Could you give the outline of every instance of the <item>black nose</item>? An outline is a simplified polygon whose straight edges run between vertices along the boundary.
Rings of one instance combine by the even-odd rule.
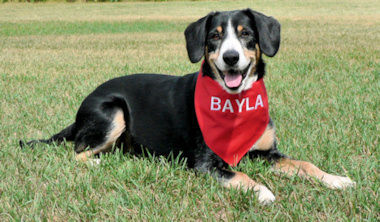
[[[233,50],[227,50],[223,55],[223,59],[225,62],[226,63],[231,66],[235,65],[238,62],[239,58],[239,53],[237,51]]]

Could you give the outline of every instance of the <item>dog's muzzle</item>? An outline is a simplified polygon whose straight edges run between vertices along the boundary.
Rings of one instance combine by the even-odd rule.
[[[251,65],[251,64],[252,63],[248,64],[246,68],[242,70],[235,69],[231,69],[224,71],[222,71],[218,68],[217,68],[220,75],[224,82],[227,87],[233,90],[234,90],[240,87],[243,81],[247,75],[249,69]]]

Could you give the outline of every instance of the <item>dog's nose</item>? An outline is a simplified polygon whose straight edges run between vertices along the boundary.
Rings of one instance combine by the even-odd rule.
[[[229,50],[225,52],[224,51],[223,58],[224,62],[231,66],[235,65],[239,60],[239,53],[235,50]]]

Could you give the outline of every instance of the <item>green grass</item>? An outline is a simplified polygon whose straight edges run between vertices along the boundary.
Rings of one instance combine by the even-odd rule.
[[[0,4],[0,217],[0,221],[70,220],[97,221],[110,220],[180,221],[184,220],[229,221],[243,220],[250,221],[378,221],[380,217],[379,197],[380,67],[380,5],[378,1],[367,0],[339,1],[322,0],[302,1],[245,1],[93,4]],[[270,206],[259,206],[252,192],[224,189],[208,175],[197,175],[192,171],[185,170],[181,162],[170,163],[165,159],[156,157],[140,158],[119,153],[100,156],[104,160],[100,166],[92,167],[75,161],[72,143],[59,146],[40,146],[34,150],[20,150],[17,144],[18,139],[46,138],[71,123],[82,100],[98,85],[106,80],[120,75],[143,72],[164,73],[180,75],[199,70],[199,64],[190,64],[187,58],[183,33],[186,25],[213,10],[226,10],[250,7],[276,17],[282,25],[282,41],[279,53],[275,58],[266,58],[267,66],[266,84],[269,97],[271,116],[276,124],[280,150],[295,158],[310,161],[327,172],[348,176],[357,182],[357,188],[341,191],[329,190],[318,182],[294,177],[288,178],[274,174],[263,160],[251,161],[245,158],[236,170],[243,171],[255,180],[268,186],[276,196],[276,202]]]
[[[179,23],[175,21],[172,22],[168,21],[165,22],[161,21],[143,21],[121,22],[103,22],[99,21],[89,22],[90,21],[82,22],[71,22],[53,21],[45,22],[40,21],[36,22],[29,22],[20,24],[12,22],[0,23],[1,29],[1,35],[6,36],[15,36],[38,35],[68,35],[101,34],[106,34],[129,33],[133,32],[137,33],[144,32],[164,32],[175,31],[180,32],[187,23],[183,22]]]

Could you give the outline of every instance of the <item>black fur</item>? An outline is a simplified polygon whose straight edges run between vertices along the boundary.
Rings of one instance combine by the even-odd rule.
[[[225,25],[229,18],[233,17],[234,26],[237,26],[237,23],[251,23],[246,27],[251,27],[256,37],[255,41],[258,41],[260,48],[265,55],[272,57],[276,54],[280,46],[280,23],[275,19],[250,9],[247,9],[242,11],[241,10],[219,13],[221,12],[213,12],[193,23],[188,26],[185,31],[186,45],[187,50],[190,61],[194,63],[199,62],[204,55],[206,43],[209,47],[208,51],[214,51],[216,48],[214,44],[210,44],[210,35],[218,25]],[[254,43],[247,48],[254,48]]]
[[[255,26],[252,27],[256,27],[257,33],[259,33],[258,38],[260,48],[264,54],[270,57],[273,57],[277,52],[279,48],[280,44],[280,29],[281,27],[278,21],[272,17],[269,17],[261,13],[254,11],[250,9],[248,9],[244,11],[247,15],[251,17],[251,19],[255,21]]]
[[[208,29],[209,19],[213,17],[216,13],[211,13],[206,16],[191,24],[187,27],[185,31],[186,41],[186,46],[189,58],[192,63],[196,63],[200,61],[204,54],[204,50],[206,41],[207,34],[206,30]]]
[[[193,73],[181,77],[156,74],[143,74],[124,76],[107,81],[94,90],[81,104],[74,123],[49,139],[45,140],[34,140],[27,143],[20,141],[21,146],[32,146],[39,142],[46,143],[60,143],[64,141],[75,141],[75,152],[80,152],[87,148],[93,148],[104,142],[108,132],[111,128],[113,117],[117,109],[122,109],[126,125],[126,130],[117,142],[130,144],[136,151],[142,147],[158,155],[180,154],[186,158],[189,166],[201,172],[211,172],[218,178],[231,178],[234,174],[226,169],[228,165],[207,146],[204,141],[198,125],[194,107],[194,91],[198,73]],[[210,33],[216,26],[230,17],[234,22],[245,21],[255,34],[247,43],[247,47],[254,47],[257,40],[263,53],[269,56],[274,56],[279,48],[280,36],[280,26],[276,20],[254,11],[248,9],[243,11],[217,12],[212,13],[189,25],[185,32],[187,52],[192,63],[199,62],[205,54],[206,47],[214,51],[218,45],[209,41]],[[275,142],[270,150],[263,152],[254,152],[251,156],[258,154],[264,155],[271,160],[281,157]],[[260,79],[265,75],[265,65],[261,58],[256,66],[256,73]],[[205,75],[214,76],[209,64],[205,62],[203,68]]]

